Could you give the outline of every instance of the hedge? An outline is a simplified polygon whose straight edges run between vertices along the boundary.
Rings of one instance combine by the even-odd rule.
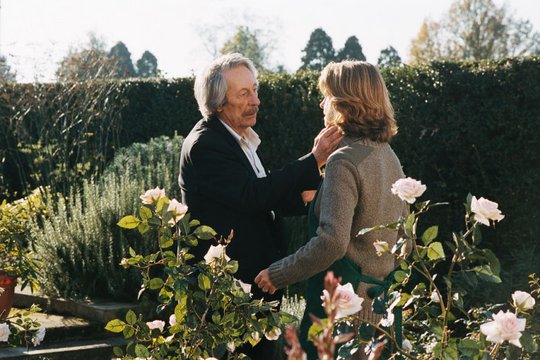
[[[536,131],[540,125],[540,57],[478,63],[434,63],[427,66],[391,68],[382,71],[391,95],[400,129],[392,144],[402,163],[407,175],[422,180],[428,187],[425,198],[451,202],[450,211],[442,209],[430,215],[428,222],[441,224],[441,233],[448,237],[448,230],[458,230],[462,223],[463,203],[468,192],[497,201],[506,217],[493,231],[486,228],[483,242],[497,253],[502,260],[505,280],[515,281],[524,288],[528,272],[540,272],[540,249],[536,237],[540,230],[540,191],[537,185],[540,181],[540,145]],[[66,183],[100,173],[116,149],[136,141],[143,142],[153,137],[177,133],[185,136],[200,116],[192,92],[193,78],[168,80],[75,83],[71,84],[7,85],[0,89],[0,153],[2,160],[0,171],[1,194],[6,197],[24,194],[41,183],[49,183],[62,190]],[[260,79],[261,106],[256,129],[262,139],[261,152],[267,166],[273,168],[310,150],[313,138],[322,125],[322,113],[318,106],[321,96],[316,87],[317,74],[304,72],[291,75],[266,75]],[[492,294],[498,294],[499,288],[495,287]]]

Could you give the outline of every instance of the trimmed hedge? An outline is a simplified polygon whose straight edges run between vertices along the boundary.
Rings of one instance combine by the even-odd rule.
[[[441,234],[449,235],[448,230],[458,230],[462,222],[462,205],[468,192],[497,201],[506,217],[494,231],[485,228],[484,243],[494,250],[503,261],[503,277],[526,289],[526,277],[529,272],[540,272],[540,250],[535,236],[540,232],[540,191],[537,185],[540,181],[540,153],[539,138],[535,130],[540,126],[540,57],[477,63],[434,63],[428,66],[392,68],[383,71],[395,108],[400,131],[393,144],[407,174],[424,182],[429,188],[424,198],[451,202],[450,211],[439,209],[430,216],[427,222],[441,224]],[[43,181],[65,188],[64,182],[86,177],[91,173],[98,174],[116,149],[136,141],[143,142],[153,137],[178,133],[184,136],[200,117],[192,92],[193,79],[147,81],[95,82],[82,84],[8,85],[0,89],[0,150],[2,157],[0,184],[4,195],[23,194]],[[314,137],[322,125],[322,113],[318,106],[321,96],[316,86],[317,74],[306,72],[293,75],[266,75],[261,78],[260,95],[262,103],[256,128],[262,139],[261,151],[267,167],[274,168],[309,151]],[[68,160],[51,172],[36,165],[47,161],[48,152],[39,149],[51,148]],[[76,154],[87,163],[79,170],[72,159]],[[86,132],[93,133],[84,141],[73,141]],[[49,129],[47,138],[34,129]],[[74,136],[66,139],[66,132]],[[108,138],[108,142],[94,140]],[[499,299],[507,295],[497,293]]]

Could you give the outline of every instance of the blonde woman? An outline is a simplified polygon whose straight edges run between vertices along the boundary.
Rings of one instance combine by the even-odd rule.
[[[307,305],[301,328],[301,339],[310,359],[317,357],[314,348],[305,342],[310,324],[309,312],[324,318],[320,297],[323,289],[323,280],[328,269],[343,278],[342,283],[351,282],[357,290],[358,295],[365,299],[359,318],[376,323],[381,317],[373,312],[367,291],[372,285],[364,279],[383,280],[395,267],[394,258],[389,254],[377,256],[373,243],[378,240],[388,241],[390,248],[396,243],[398,237],[396,231],[374,232],[358,236],[360,229],[395,222],[404,211],[404,203],[390,192],[391,185],[404,175],[400,162],[388,143],[397,132],[397,127],[386,86],[377,68],[367,62],[345,61],[338,63],[331,63],[324,68],[319,79],[319,86],[324,97],[320,105],[323,110],[326,126],[337,125],[345,136],[337,149],[327,160],[325,176],[317,195],[311,206],[309,217],[309,241],[295,253],[271,264],[257,276],[256,281],[260,288],[271,293],[290,284],[309,279],[305,294]],[[366,358],[364,351],[359,351],[359,358]]]

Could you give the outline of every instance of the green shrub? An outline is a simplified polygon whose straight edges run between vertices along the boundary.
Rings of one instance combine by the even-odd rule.
[[[106,171],[104,176],[98,180],[85,180],[80,188],[75,187],[71,189],[69,197],[60,197],[57,203],[49,205],[49,217],[40,225],[35,221],[32,230],[38,251],[43,260],[43,266],[41,270],[41,285],[44,292],[51,296],[74,297],[112,297],[118,299],[133,299],[139,288],[140,278],[136,272],[124,270],[119,266],[121,259],[128,255],[129,246],[140,253],[147,254],[154,251],[154,242],[150,242],[140,236],[125,233],[116,225],[120,214],[129,213],[134,214],[138,208],[139,197],[149,185],[158,186],[168,189],[176,189],[179,155],[182,138],[177,136],[172,139],[162,137],[151,140],[148,144],[134,144],[128,148],[120,150]]]

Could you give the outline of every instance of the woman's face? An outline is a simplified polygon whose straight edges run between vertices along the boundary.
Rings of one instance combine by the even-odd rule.
[[[327,126],[331,125],[331,114],[332,110],[331,105],[331,101],[329,97],[325,96],[321,102],[319,107],[323,110],[324,116],[324,122],[325,126]]]

